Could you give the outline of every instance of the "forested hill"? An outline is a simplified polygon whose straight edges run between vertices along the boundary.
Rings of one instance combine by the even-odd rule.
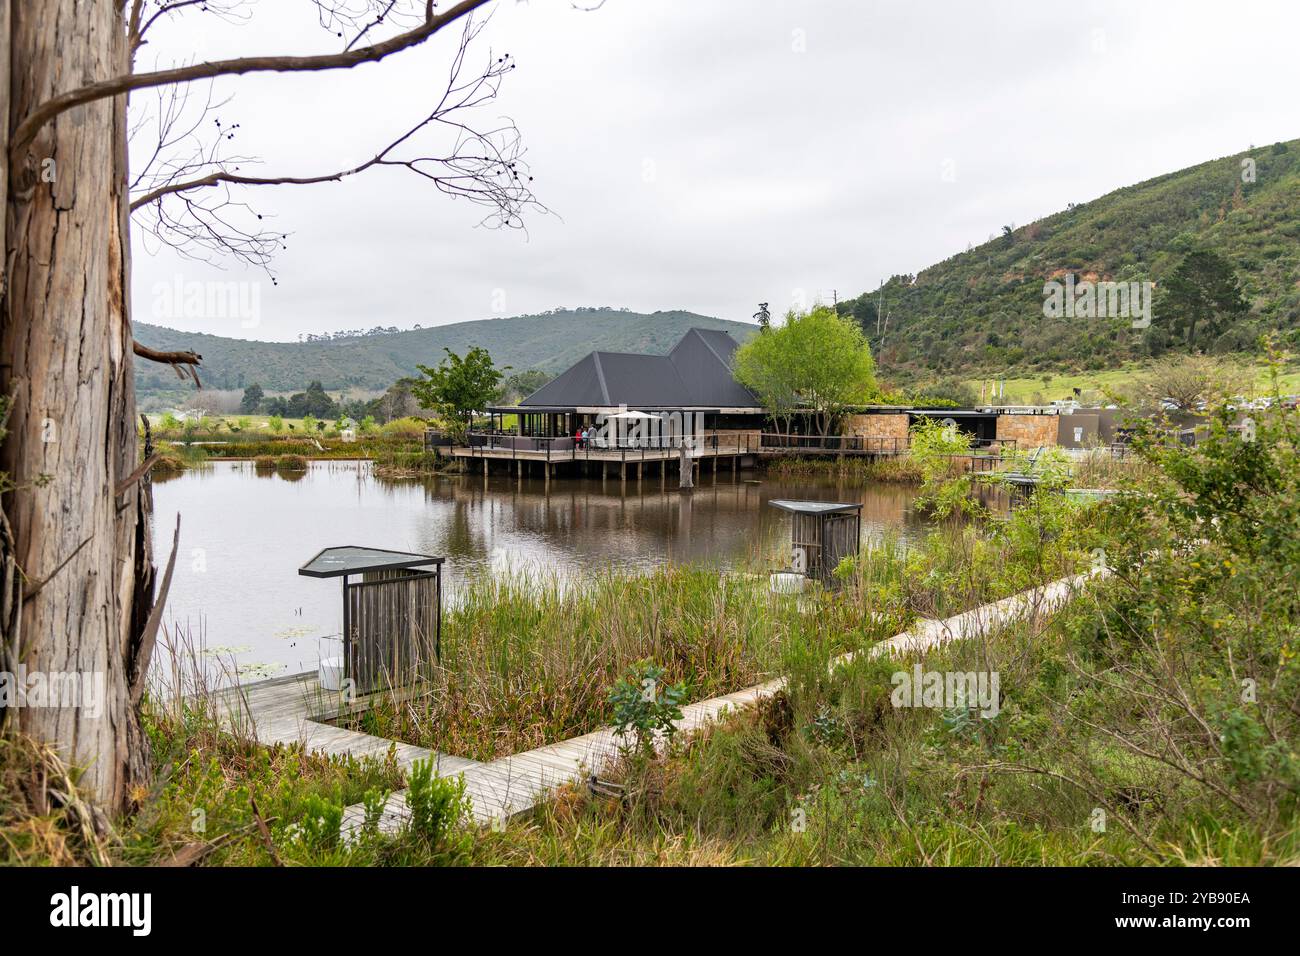
[[[134,326],[136,338],[149,347],[168,350],[194,350],[203,356],[201,375],[205,384],[218,389],[237,389],[256,383],[268,391],[300,391],[313,381],[320,381],[326,389],[384,389],[400,377],[416,374],[416,364],[436,365],[444,358],[444,346],[461,355],[474,345],[488,349],[497,365],[509,365],[517,372],[535,368],[554,374],[593,350],[666,353],[691,326],[730,331],[740,342],[757,327],[676,310],[644,314],[611,309],[586,309],[508,318],[482,320],[404,331],[353,336],[328,340],[286,343],[253,341],[179,331],[138,323]],[[145,391],[176,388],[176,377],[169,369],[139,360],[136,364],[138,388]]]
[[[993,240],[930,267],[915,276],[897,276],[883,287],[840,304],[841,312],[853,314],[867,332],[882,369],[903,378],[979,372],[992,375],[1039,370],[1091,370],[1159,354],[1177,345],[1169,336],[1171,315],[1161,313],[1161,283],[1192,249],[1209,249],[1232,264],[1250,306],[1249,315],[1204,344],[1209,352],[1254,351],[1261,331],[1280,330],[1284,343],[1300,343],[1300,139],[1211,161],[1119,190],[1027,225],[1014,226]],[[1091,280],[1153,281],[1157,284],[1152,328],[1136,331],[1123,319],[1048,319],[1043,317],[1043,281],[1068,274]]]

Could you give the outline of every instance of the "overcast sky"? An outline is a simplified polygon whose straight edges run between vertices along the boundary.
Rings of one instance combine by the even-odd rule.
[[[469,61],[509,52],[518,62],[496,101],[479,110],[483,125],[509,115],[522,131],[538,197],[555,214],[528,216],[528,232],[476,228],[483,210],[448,199],[406,170],[374,170],[341,184],[246,189],[238,194],[290,237],[273,264],[279,283],[229,260],[220,271],[134,236],[134,307],[137,320],[243,338],[290,341],[303,333],[376,326],[425,326],[578,305],[626,306],[637,311],[681,309],[747,322],[761,300],[781,312],[793,301],[856,295],[894,273],[913,273],[996,233],[1128,184],[1257,145],[1300,136],[1299,4],[1292,2],[969,2],[965,0],[609,0],[595,13],[576,12],[566,0],[498,1]],[[234,95],[219,117],[241,124],[232,148],[263,161],[240,170],[259,175],[315,175],[362,162],[420,118],[440,92],[454,38],[451,31],[428,44],[352,71],[235,77],[220,82],[218,95]],[[237,27],[190,14],[158,28],[137,67],[260,53],[314,53],[338,49],[306,0],[260,0]],[[257,282],[257,321],[174,308],[158,291],[179,281]]]

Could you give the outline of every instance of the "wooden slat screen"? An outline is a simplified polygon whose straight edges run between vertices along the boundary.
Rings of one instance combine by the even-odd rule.
[[[409,684],[417,678],[421,666],[435,662],[440,597],[438,573],[398,570],[366,573],[359,582],[346,585],[346,609],[350,648],[349,672],[359,693],[368,693],[386,687],[399,687]]]

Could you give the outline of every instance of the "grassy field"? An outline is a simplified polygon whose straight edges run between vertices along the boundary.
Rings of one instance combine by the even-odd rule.
[[[241,434],[272,437],[308,434],[304,419],[253,414],[210,415],[196,422],[173,424],[170,428],[165,425],[166,415],[151,413],[148,417],[155,434],[167,435],[198,434],[209,437],[223,436],[228,437]],[[311,428],[310,434],[318,436],[331,433],[337,434],[334,420],[315,419],[316,424],[323,423],[325,429]],[[425,422],[421,419],[400,419],[401,429],[413,433],[423,429]],[[377,426],[376,430],[381,432],[384,426]],[[275,421],[280,422],[277,429]]]
[[[399,419],[381,426],[358,428],[349,442],[331,422],[324,429],[304,427],[304,419],[279,421],[279,428],[258,426],[270,422],[265,416],[243,416],[229,419],[218,418],[183,424],[158,422],[150,425],[159,458],[154,470],[161,474],[180,472],[216,460],[251,459],[263,467],[285,473],[305,471],[308,460],[364,459],[373,461],[376,475],[388,477],[414,477],[456,466],[423,449],[424,420]]]
[[[1104,401],[1108,390],[1121,389],[1140,380],[1146,371],[1145,365],[1131,364],[1112,370],[1061,374],[1048,372],[1036,377],[1007,378],[1005,384],[1005,399],[998,399],[1010,404],[1037,404],[1074,397],[1073,388],[1081,389],[1085,401]],[[1239,365],[1243,380],[1253,385],[1253,392],[1248,390],[1245,397],[1252,398],[1268,395],[1271,391],[1270,369],[1266,363]],[[1300,394],[1300,368],[1287,368],[1279,378],[1281,394]],[[990,379],[968,379],[967,383],[978,397],[982,386],[988,390]],[[1236,365],[1232,358],[1224,358],[1225,363]]]

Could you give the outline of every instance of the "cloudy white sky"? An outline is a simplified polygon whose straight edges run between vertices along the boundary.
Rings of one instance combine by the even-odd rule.
[[[404,170],[377,170],[340,184],[248,190],[238,194],[290,236],[274,263],[279,285],[229,260],[220,271],[135,238],[135,318],[186,329],[269,341],[356,327],[432,325],[579,305],[626,306],[637,311],[681,309],[747,321],[760,300],[782,309],[799,296],[853,296],[893,273],[913,273],[1001,230],[1147,178],[1257,145],[1300,136],[1299,3],[1278,2],[1007,2],[956,0],[608,0],[596,13],[575,12],[567,0],[499,0],[471,58],[510,53],[518,65],[480,122],[510,116],[522,131],[538,197],[556,214],[529,216],[527,233],[476,228],[482,210],[449,200]],[[453,44],[451,31],[426,45],[350,72],[233,77],[218,84],[223,122],[238,122],[237,152],[262,159],[241,171],[265,175],[313,175],[361,162],[419,118],[439,94]],[[256,53],[332,52],[338,41],[320,28],[309,0],[261,0],[241,26],[213,23],[197,13],[159,27],[137,67]],[[234,317],[164,312],[155,290],[178,279],[259,282],[259,321],[253,329]]]

